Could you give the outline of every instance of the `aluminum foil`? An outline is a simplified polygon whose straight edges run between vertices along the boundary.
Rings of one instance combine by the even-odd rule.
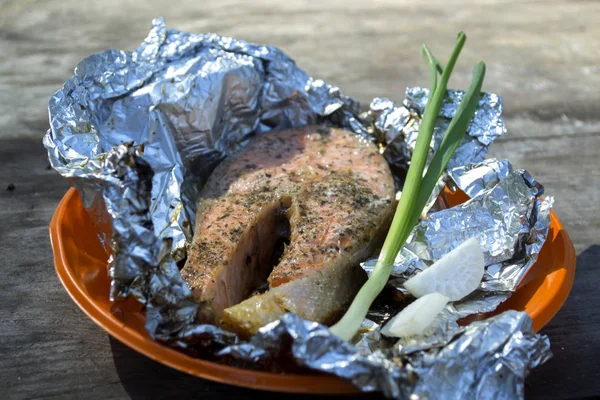
[[[74,76],[49,100],[50,128],[43,140],[52,166],[76,186],[100,233],[100,239],[110,255],[111,298],[117,301],[133,296],[146,306],[146,328],[154,338],[206,357],[245,366],[255,363],[275,370],[291,336],[297,365],[339,375],[367,391],[378,390],[396,398],[432,391],[435,379],[443,379],[433,366],[462,361],[468,370],[456,383],[456,394],[472,385],[471,374],[500,358],[517,366],[511,370],[515,377],[499,386],[504,393],[519,393],[526,372],[549,355],[545,339],[532,333],[524,313],[510,313],[460,329],[454,315],[484,309],[492,297],[511,291],[543,243],[548,222],[541,217],[550,204],[531,199],[541,192],[532,182],[520,184],[526,174],[498,176],[499,186],[513,176],[515,184],[493,202],[482,200],[470,209],[440,214],[439,223],[460,224],[460,216],[486,214],[482,208],[492,203],[501,208],[512,204],[529,217],[519,226],[510,220],[500,249],[490,249],[486,280],[480,291],[483,297],[449,307],[432,328],[433,345],[422,339],[415,347],[389,342],[378,333],[379,323],[399,308],[396,303],[383,304],[383,310],[373,308],[369,315],[380,322],[367,320],[356,346],[337,340],[325,327],[288,315],[264,328],[248,342],[241,342],[235,335],[211,325],[195,325],[197,307],[186,284],[181,277],[176,263],[185,259],[185,246],[191,239],[197,194],[215,165],[255,136],[271,130],[314,124],[327,124],[348,129],[379,144],[401,188],[428,92],[419,88],[408,89],[404,105],[398,106],[388,99],[374,99],[368,112],[359,115],[359,102],[342,94],[339,88],[311,78],[280,50],[212,34],[193,34],[166,29],[163,19],[156,19],[146,40],[133,52],[110,50],[88,57],[77,66]],[[461,186],[462,169],[473,163],[481,163],[490,143],[504,131],[501,99],[493,94],[483,94],[474,119],[447,172]],[[395,279],[405,278],[411,256],[421,269],[455,244],[447,242],[442,250],[433,241],[429,250],[418,247],[421,239],[426,241],[432,230],[420,224],[396,265]],[[443,132],[464,92],[449,91],[437,123],[431,147],[437,148]],[[472,354],[443,345],[468,336],[490,346],[489,354]],[[483,187],[482,199],[494,179],[463,179]],[[511,258],[505,245],[516,237],[519,246]],[[430,351],[430,356],[418,358],[413,354]],[[424,224],[435,218],[432,212]],[[522,199],[525,203],[510,203]]]
[[[513,172],[512,164],[507,160],[488,159],[480,163],[469,163],[449,169],[448,173],[456,185],[460,189],[471,198],[478,196],[481,192],[494,186]]]
[[[547,337],[533,333],[531,318],[524,312],[508,311],[483,321],[478,321],[454,331],[449,340],[451,344],[441,347],[427,346],[407,356],[394,350],[365,351],[336,337],[324,326],[317,323],[305,321],[290,313],[260,330],[248,343],[230,346],[220,352],[218,356],[265,365],[276,362],[294,363],[298,366],[333,374],[348,380],[364,391],[381,391],[388,397],[403,399],[510,399],[523,398],[524,386],[523,377],[533,368],[546,361],[550,355],[550,345]],[[284,360],[276,360],[273,354],[284,355]]]
[[[392,167],[398,186],[401,187],[415,146],[421,119],[423,114],[429,93],[427,89],[416,87],[406,89],[406,98],[402,105],[398,106],[392,100],[385,98],[375,98],[371,103],[368,111],[360,115],[359,122],[350,119],[352,130],[371,136],[377,141],[385,144],[384,155]],[[502,99],[498,95],[487,93],[482,93],[475,115],[467,130],[466,134],[448,165],[449,169],[483,161],[490,145],[498,137],[507,131],[502,117],[503,107]],[[465,94],[462,90],[449,90],[443,101],[435,127],[431,144],[431,156],[438,147],[452,118]],[[434,191],[429,206],[441,190],[442,184]]]
[[[486,270],[482,290],[512,291],[536,259],[546,238],[549,226],[549,214],[553,199],[549,197],[542,200],[543,188],[524,170],[513,171],[510,163],[506,160],[498,161],[493,159],[477,164],[469,164],[463,167],[451,169],[449,173],[459,188],[473,195],[473,199],[454,207],[431,213],[416,226],[395,261],[392,275],[395,279],[391,282],[401,290],[403,281],[413,276],[471,237],[477,238],[484,251]],[[362,263],[364,270],[370,275],[376,262],[376,258]]]
[[[410,302],[410,295],[403,286],[404,282],[428,267],[447,253],[471,237],[477,238],[484,252],[485,272],[479,288],[463,300],[449,304],[423,336],[398,340],[396,344],[397,351],[402,354],[409,354],[424,347],[446,345],[459,328],[457,321],[470,315],[488,313],[493,311],[512,294],[535,261],[547,237],[550,221],[550,211],[553,201],[550,196],[542,200],[543,188],[524,170],[513,171],[510,162],[491,159],[484,162],[452,169],[448,172],[459,188],[473,196],[471,200],[454,207],[431,213],[416,226],[395,261],[389,285],[401,293],[401,298]],[[364,269],[370,276],[376,263],[376,258],[362,263]],[[374,336],[370,331],[368,336],[359,340],[370,342]],[[376,325],[371,331],[379,330]]]

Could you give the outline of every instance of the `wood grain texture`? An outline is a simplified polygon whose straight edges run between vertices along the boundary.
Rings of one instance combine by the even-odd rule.
[[[85,56],[107,48],[134,49],[147,34],[152,17],[165,15],[169,27],[196,32],[212,31],[260,43],[268,43],[281,47],[312,75],[329,81],[366,105],[375,95],[401,100],[406,85],[427,85],[427,72],[418,53],[418,43],[425,41],[443,60],[459,30],[467,31],[469,39],[450,86],[465,87],[470,78],[472,63],[483,58],[489,67],[484,89],[504,96],[508,133],[493,145],[490,156],[509,158],[517,168],[524,168],[546,186],[546,193],[556,197],[555,210],[572,237],[579,257],[573,290],[563,309],[543,331],[551,338],[555,358],[533,372],[527,381],[526,398],[581,398],[600,395],[600,290],[600,218],[598,214],[600,175],[600,90],[600,1],[568,1],[432,0],[425,3],[404,1],[271,2],[215,1],[206,2],[186,0],[179,2],[112,0],[92,3],[69,0],[0,0],[0,397],[9,399],[66,398],[107,399],[187,397],[196,398],[278,398],[282,395],[233,388],[181,374],[145,358],[112,339],[90,321],[69,299],[54,273],[47,227],[52,213],[69,184],[48,167],[40,138],[48,127],[46,106],[50,96],[71,74],[74,66]],[[11,191],[5,190],[11,182],[16,187]]]

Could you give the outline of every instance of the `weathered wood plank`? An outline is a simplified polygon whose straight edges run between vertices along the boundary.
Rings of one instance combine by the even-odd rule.
[[[582,117],[583,122],[598,113],[600,94],[596,89],[600,84],[600,45],[596,39],[600,34],[597,17],[600,13],[600,2],[543,1],[539,2],[494,0],[485,2],[436,0],[416,5],[406,1],[341,1],[330,4],[303,1],[246,3],[242,1],[197,2],[186,1],[176,6],[158,1],[145,2],[143,6],[134,1],[109,0],[92,4],[75,1],[5,1],[0,7],[0,44],[5,61],[0,64],[0,106],[2,110],[0,137],[29,135],[40,136],[44,129],[45,107],[48,98],[70,75],[77,62],[91,53],[109,48],[134,49],[147,33],[152,17],[164,15],[170,27],[197,32],[213,31],[256,42],[273,44],[285,50],[309,73],[338,85],[347,93],[367,104],[376,95],[401,100],[406,86],[427,84],[427,73],[418,51],[419,44],[426,41],[441,58],[449,51],[458,30],[467,31],[469,39],[453,78],[452,86],[465,87],[470,79],[471,65],[481,58],[489,64],[485,89],[501,94],[506,101],[507,115],[516,117],[525,112],[552,116],[556,110],[570,118]]]

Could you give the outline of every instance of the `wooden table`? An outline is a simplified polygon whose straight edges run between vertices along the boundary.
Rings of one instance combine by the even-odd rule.
[[[555,357],[527,378],[527,398],[581,398],[600,394],[600,218],[599,214],[600,92],[600,4],[596,2],[537,2],[488,0],[411,2],[399,1],[341,1],[336,3],[291,1],[271,4],[225,0],[206,2],[188,0],[176,3],[108,0],[91,4],[73,0],[0,0],[0,389],[2,398],[83,398],[88,399],[194,397],[278,398],[282,396],[231,387],[194,378],[161,366],[112,339],[85,316],[65,293],[54,273],[47,227],[53,211],[68,186],[66,181],[50,169],[40,140],[47,127],[47,99],[70,75],[75,64],[86,55],[108,48],[133,49],[146,36],[152,16],[164,15],[170,27],[196,32],[211,31],[281,47],[312,75],[326,79],[366,104],[376,95],[402,100],[405,86],[427,84],[427,73],[418,51],[420,42],[425,41],[443,59],[460,29],[470,36],[452,81],[453,87],[467,87],[473,62],[480,59],[487,61],[488,73],[484,89],[504,96],[509,132],[495,143],[490,156],[509,158],[515,166],[525,168],[546,186],[547,193],[556,197],[555,209],[570,234],[577,250],[577,272],[572,294],[558,315],[543,331],[551,340]]]

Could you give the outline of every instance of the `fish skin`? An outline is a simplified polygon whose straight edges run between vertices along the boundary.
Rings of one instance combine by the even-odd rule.
[[[394,212],[394,183],[388,164],[375,146],[352,133],[337,129],[314,126],[267,133],[252,140],[247,147],[220,164],[210,177],[200,196],[193,241],[188,249],[188,257],[182,273],[199,305],[198,322],[222,324],[245,336],[253,334],[262,326],[277,319],[286,312],[293,312],[306,319],[330,324],[342,313],[367,278],[358,264],[365,259],[381,244]],[[290,239],[279,261],[271,259],[278,242]],[[266,279],[269,285],[269,291],[246,298]]]

